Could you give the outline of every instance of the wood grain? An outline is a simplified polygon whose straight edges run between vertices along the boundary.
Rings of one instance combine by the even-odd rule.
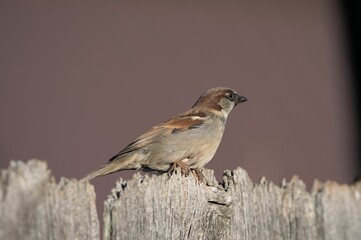
[[[186,178],[177,174],[168,179],[168,175],[154,176],[144,176],[137,174],[128,182],[120,180],[105,205],[105,226],[104,239],[235,239],[240,240],[269,239],[302,240],[309,239],[346,240],[361,239],[361,184],[341,185],[334,182],[320,183],[316,182],[311,192],[307,191],[304,183],[297,177],[293,177],[290,182],[284,181],[278,186],[262,178],[258,184],[254,184],[243,169],[239,168],[233,171],[225,171],[223,183],[218,185],[213,176],[213,172],[209,170],[205,171],[206,177],[212,181],[215,186],[207,186],[199,183],[191,176]]]
[[[76,180],[68,180],[63,178],[57,185],[47,168],[46,163],[36,160],[31,160],[26,163],[19,161],[12,161],[8,169],[1,171],[0,180],[0,240],[18,240],[22,239],[33,240],[50,240],[54,239],[85,240],[99,239],[99,223],[96,211],[95,202],[95,195],[93,187],[89,184],[81,184]]]
[[[103,240],[122,239],[222,239],[249,240],[253,239],[312,240],[348,240],[361,239],[361,182],[349,185],[341,184],[331,181],[323,183],[316,181],[311,191],[307,191],[304,183],[298,177],[294,177],[288,182],[284,181],[278,186],[263,178],[256,184],[251,181],[247,173],[241,167],[233,171],[225,171],[222,184],[217,182],[211,169],[203,172],[211,186],[199,183],[193,175],[186,177],[180,175],[178,171],[170,177],[166,174],[160,175],[143,175],[137,172],[130,181],[119,180],[105,204]],[[47,168],[46,163],[38,160],[32,160],[25,163],[20,161],[12,162],[7,170],[1,170],[0,181],[0,239],[16,240],[21,239],[99,239],[99,222],[95,207],[95,193],[92,185],[88,183],[80,183],[76,180],[61,179],[57,184]]]

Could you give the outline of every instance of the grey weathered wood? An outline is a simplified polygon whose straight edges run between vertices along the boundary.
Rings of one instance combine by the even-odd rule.
[[[1,170],[0,181],[0,240],[18,240],[22,239],[35,240],[67,239],[72,240],[76,239],[80,240],[85,239],[99,239],[99,224],[95,206],[95,195],[93,187],[89,184],[81,184],[74,180],[61,179],[60,183],[56,184],[53,177],[50,176],[50,172],[47,168],[46,163],[36,160],[32,160],[26,163],[19,161],[11,161],[9,169],[5,170]]]
[[[315,182],[312,190],[308,192],[304,183],[295,176],[288,182],[284,181],[278,186],[262,178],[258,184],[253,183],[243,169],[239,168],[233,171],[225,171],[222,185],[216,182],[212,171],[206,169],[204,173],[211,186],[200,183],[192,176],[184,177],[177,173],[169,178],[167,174],[143,176],[139,172],[129,181],[119,180],[105,204],[104,225],[104,239],[232,239],[239,240],[262,239],[302,240],[306,239],[345,240],[361,239],[361,182],[350,185],[344,185],[329,181],[325,183]],[[25,163],[19,161],[11,163],[7,170],[1,170],[0,181],[0,240],[37,239],[99,239],[99,225],[95,207],[95,196],[93,188],[89,183],[84,184],[74,180],[62,179],[57,185],[45,163],[34,159]]]
[[[104,226],[104,239],[247,239],[283,239],[287,240],[296,239],[302,240],[307,239],[346,240],[361,239],[361,183],[349,186],[332,182],[322,183],[316,182],[311,192],[307,191],[304,183],[296,177],[292,178],[290,182],[283,181],[281,185],[277,186],[263,178],[258,184],[254,184],[243,169],[239,168],[234,171],[225,171],[223,184],[217,186],[211,171],[207,170],[205,175],[212,181],[215,186],[207,186],[199,183],[192,177],[183,177],[178,174],[174,175],[168,179],[168,175],[154,176],[143,176],[138,173],[128,182],[120,180],[105,204]]]
[[[330,239],[334,240],[343,239],[361,239],[361,183],[360,181],[352,185],[341,185],[334,182],[330,181],[323,184],[316,182],[313,191],[316,196],[316,212],[324,218],[320,218],[318,226],[319,235],[324,239]]]
[[[173,176],[168,180],[167,173],[160,176],[142,176],[138,173],[128,182],[118,181],[116,189],[106,203],[105,212],[104,239],[214,239],[212,238],[222,239],[223,236],[229,235],[230,214],[229,209],[230,200],[222,191],[215,187],[211,188],[199,185],[192,176],[186,178],[178,174]]]

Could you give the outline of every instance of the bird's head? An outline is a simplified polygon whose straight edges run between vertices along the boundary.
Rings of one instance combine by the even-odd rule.
[[[193,108],[204,108],[210,110],[214,112],[218,112],[224,115],[225,119],[233,108],[240,103],[246,102],[247,98],[238,94],[237,92],[229,88],[217,87],[218,88],[213,88],[207,91],[203,94],[201,96],[194,105]]]

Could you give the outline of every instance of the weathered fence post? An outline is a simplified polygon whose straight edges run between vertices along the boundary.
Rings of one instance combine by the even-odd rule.
[[[200,184],[191,176],[186,178],[179,175],[173,175],[169,180],[167,175],[155,176],[142,176],[138,173],[129,182],[119,181],[105,205],[105,226],[104,239],[197,239],[272,240],[276,239],[291,240],[321,239],[330,240],[352,240],[361,239],[361,182],[348,186],[331,182],[327,182],[323,184],[316,182],[311,192],[307,192],[305,184],[295,176],[287,184],[285,180],[279,187],[263,178],[258,184],[254,184],[243,169],[239,168],[234,171],[225,171],[223,184],[217,186],[211,171],[207,170],[206,175],[208,179],[212,179],[215,186],[207,186]]]
[[[56,184],[47,167],[46,163],[36,160],[31,160],[26,163],[19,161],[11,161],[9,169],[5,170],[1,170],[0,181],[0,240],[53,240],[63,239],[76,240],[99,240],[99,222],[96,211],[95,202],[95,195],[93,187],[88,184],[81,184],[75,180],[70,180],[62,179],[60,183]]]
[[[233,171],[225,171],[222,185],[216,182],[212,171],[206,169],[204,173],[211,186],[200,183],[192,176],[185,177],[175,174],[169,178],[166,174],[143,176],[139,172],[129,181],[119,180],[105,204],[104,225],[104,240],[115,239],[231,239],[237,240],[264,239],[303,240],[307,239],[344,240],[361,239],[361,182],[350,185],[343,185],[333,182],[315,183],[311,192],[307,191],[304,183],[294,176],[289,183],[283,181],[279,187],[263,178],[258,184],[254,184],[243,169],[239,168]],[[56,185],[44,162],[33,160],[25,163],[19,161],[11,163],[9,169],[0,171],[0,240],[31,239],[99,239],[99,226],[95,208],[95,195],[91,184],[82,184],[75,180],[63,179]]]

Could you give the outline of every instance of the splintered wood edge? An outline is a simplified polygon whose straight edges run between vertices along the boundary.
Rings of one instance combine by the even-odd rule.
[[[280,183],[276,184],[266,179],[266,177],[261,177],[258,182],[253,182],[250,178],[246,170],[238,166],[235,170],[224,170],[222,181],[218,182],[215,177],[213,169],[204,169],[203,172],[204,176],[215,186],[222,191],[227,191],[231,185],[239,184],[243,181],[245,181],[252,184],[253,188],[263,185],[266,185],[278,188],[284,190],[288,190],[296,188],[312,196],[325,192],[326,188],[329,192],[333,190],[338,191],[346,188],[350,188],[353,191],[356,198],[361,198],[361,180],[351,184],[342,183],[338,183],[335,181],[330,180],[323,182],[316,179],[309,191],[303,180],[298,177],[300,176],[294,175],[288,182],[284,177]],[[157,174],[137,172],[127,181],[120,177],[116,182],[116,186],[111,191],[105,203],[107,206],[121,197],[128,187],[130,183],[136,182],[140,185],[152,178],[159,178],[159,181],[167,181],[171,178],[176,178],[183,182],[188,178],[196,180],[193,175],[183,176],[180,171],[176,171],[171,177],[166,174],[157,175]],[[199,187],[209,187],[202,183]]]
[[[15,236],[23,231],[38,232],[33,234],[38,234],[51,228],[51,234],[56,234],[52,237],[63,237],[68,236],[68,239],[74,237],[78,238],[81,233],[83,237],[89,239],[99,239],[99,219],[97,215],[95,200],[96,198],[94,186],[88,183],[84,184],[75,179],[70,179],[62,178],[57,183],[49,170],[46,162],[38,159],[32,159],[26,162],[15,160],[10,161],[8,169],[1,169],[0,176],[0,210],[3,210],[7,217],[17,221],[21,225],[15,228],[10,225],[6,231],[9,231],[10,237]],[[19,216],[12,209],[17,206],[24,210],[30,211],[29,214],[40,214],[36,222],[31,219],[23,219]],[[82,221],[82,228],[73,232],[74,226],[78,226]],[[30,227],[30,225],[37,228],[26,229],[23,227]],[[33,204],[34,206],[30,208],[26,204]],[[48,216],[46,219],[40,216]],[[89,216],[85,220],[84,216]]]

